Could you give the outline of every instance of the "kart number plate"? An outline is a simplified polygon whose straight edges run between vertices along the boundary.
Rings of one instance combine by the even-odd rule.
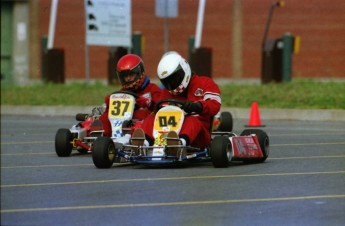
[[[173,131],[171,130],[178,131],[181,127],[181,119],[183,119],[184,114],[180,111],[163,111],[157,113],[154,124],[154,129],[158,131]]]
[[[131,119],[132,115],[133,115],[135,99],[131,95],[123,94],[112,94],[110,98],[108,116],[110,120],[110,118],[123,119]]]

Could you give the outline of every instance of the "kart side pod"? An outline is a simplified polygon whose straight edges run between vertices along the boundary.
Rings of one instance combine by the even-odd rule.
[[[213,165],[217,168],[227,167],[230,161],[242,161],[250,163],[255,163],[264,162],[267,158],[269,154],[269,139],[266,133],[259,129],[247,129],[242,132],[240,136],[234,135],[219,135],[214,137],[211,144],[210,154]]]
[[[232,145],[233,154],[232,159],[234,161],[257,162],[262,162],[266,160],[268,156],[269,152],[269,139],[267,133],[259,129],[247,129],[242,132],[240,136],[234,136],[230,138]]]

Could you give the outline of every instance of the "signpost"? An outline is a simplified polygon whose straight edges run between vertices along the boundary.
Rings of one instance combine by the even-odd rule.
[[[178,16],[178,0],[156,0],[156,5],[155,12],[157,17],[164,17],[164,52],[168,52],[169,34],[168,18],[174,18]]]
[[[130,48],[132,44],[131,43],[131,0],[85,0],[85,25],[86,41],[85,50],[86,72],[86,77],[87,83],[90,79],[89,70],[88,45],[113,46],[122,46]]]

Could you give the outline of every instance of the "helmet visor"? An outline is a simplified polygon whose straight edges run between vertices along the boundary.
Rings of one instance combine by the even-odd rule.
[[[118,78],[122,85],[128,85],[132,83],[133,83],[140,78],[141,74],[140,70],[137,68],[135,68],[131,70],[117,71]]]
[[[161,79],[161,81],[165,88],[166,88],[170,91],[172,91],[176,89],[182,82],[184,78],[185,74],[185,73],[182,67],[179,65],[177,69],[169,76],[167,78]]]

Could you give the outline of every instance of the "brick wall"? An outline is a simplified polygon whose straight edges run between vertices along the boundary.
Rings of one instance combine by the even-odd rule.
[[[336,78],[345,77],[345,1],[341,0],[328,1],[324,0],[289,0],[284,7],[274,9],[269,38],[279,38],[286,32],[301,36],[301,45],[299,54],[293,56],[293,77],[332,77]],[[212,48],[213,59],[212,66],[212,76],[220,78],[233,78],[233,45],[232,41],[233,35],[233,0],[208,0],[206,5],[201,46]],[[58,14],[56,23],[55,47],[65,49],[66,66],[65,71],[66,79],[85,79],[85,59],[84,0],[59,0]],[[244,78],[259,78],[261,71],[261,46],[265,25],[272,0],[242,0],[241,4],[242,12],[242,40],[238,44],[242,46],[242,72],[240,76]],[[155,17],[155,0],[132,0],[132,30],[141,32],[145,38],[145,43],[143,55],[147,73],[155,77],[157,64],[164,50],[164,19]],[[195,35],[198,6],[198,0],[179,0],[179,17],[169,19],[169,49],[178,51],[187,58],[188,54],[188,38]],[[108,47],[89,46],[89,50],[91,79],[106,79],[108,75],[107,69]],[[51,0],[39,0],[39,36],[47,35]]]

